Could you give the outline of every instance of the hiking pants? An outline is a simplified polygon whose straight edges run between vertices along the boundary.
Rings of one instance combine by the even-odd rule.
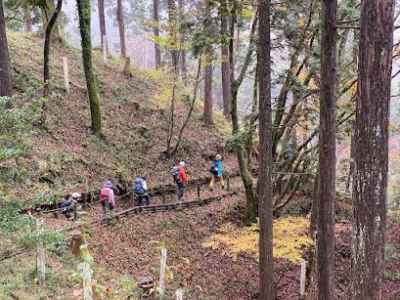
[[[146,205],[146,206],[150,204],[150,198],[148,194],[144,194],[142,195],[136,194],[137,204],[139,206],[141,206]]]
[[[185,186],[182,184],[177,184],[177,199],[178,201],[182,201],[183,196],[185,191]]]
[[[218,182],[220,183],[222,189],[224,189],[224,185],[225,187],[223,176],[216,176],[214,174],[211,178],[209,185],[209,187],[212,191],[213,188],[215,183]]]
[[[103,212],[103,216],[106,217],[107,217],[107,212],[109,209],[110,213],[114,208],[114,206],[107,201],[102,201],[101,204],[102,204]]]

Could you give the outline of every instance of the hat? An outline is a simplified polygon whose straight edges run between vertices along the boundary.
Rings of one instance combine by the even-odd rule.
[[[76,192],[72,194],[72,198],[77,199],[81,197],[81,194]]]
[[[217,154],[215,158],[217,160],[221,160],[222,158],[220,154]]]
[[[114,187],[113,186],[112,182],[109,180],[108,180],[103,183],[103,187],[110,188]]]
[[[184,161],[180,161],[179,164],[181,167],[185,167],[185,162]]]

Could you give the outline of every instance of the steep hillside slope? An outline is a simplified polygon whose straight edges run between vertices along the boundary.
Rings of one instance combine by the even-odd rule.
[[[101,102],[104,139],[99,139],[90,133],[90,113],[86,95],[82,64],[79,50],[55,43],[51,55],[51,94],[47,102],[47,118],[44,126],[35,125],[31,133],[24,138],[28,150],[22,158],[1,163],[2,172],[10,175],[16,170],[24,176],[18,176],[18,185],[16,176],[5,176],[8,182],[3,184],[2,189],[23,199],[33,199],[45,192],[64,194],[76,190],[81,191],[95,189],[105,178],[118,178],[122,180],[130,180],[136,173],[148,176],[150,184],[158,184],[165,181],[170,181],[169,171],[172,161],[163,159],[162,154],[166,147],[169,118],[169,102],[171,91],[171,83],[167,72],[145,71],[132,67],[132,76],[122,75],[122,62],[112,57],[105,65],[102,61],[100,53],[94,52],[94,61]],[[43,40],[36,36],[10,32],[8,36],[12,65],[14,88],[17,94],[14,107],[28,106],[41,101],[42,44]],[[198,104],[192,121],[185,132],[182,147],[178,154],[178,158],[185,159],[188,164],[189,174],[195,177],[207,172],[209,161],[207,156],[216,152],[223,142],[221,131],[214,128],[204,127],[200,119],[201,115]],[[188,92],[179,86],[175,133],[179,128],[187,114],[188,104],[183,101],[183,95]],[[67,94],[63,84],[62,56],[68,57],[71,88],[71,92]],[[228,129],[226,123],[218,115],[216,127]]]

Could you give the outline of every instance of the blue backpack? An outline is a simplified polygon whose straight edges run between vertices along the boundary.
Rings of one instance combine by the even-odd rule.
[[[181,181],[179,175],[179,168],[176,166],[174,166],[171,170],[171,174],[175,183],[177,184],[181,184]]]
[[[142,179],[138,177],[138,178],[135,179],[134,186],[134,192],[137,194],[144,194],[145,192],[143,185],[143,179]]]

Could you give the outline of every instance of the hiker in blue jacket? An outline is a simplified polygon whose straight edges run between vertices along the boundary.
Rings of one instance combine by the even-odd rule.
[[[209,185],[209,189],[212,190],[214,190],[213,189],[215,182],[219,182],[221,184],[221,188],[224,189],[223,169],[222,158],[220,154],[217,154],[211,165],[210,172],[212,175]]]
[[[133,186],[134,196],[136,201],[135,201],[138,206],[149,205],[150,203],[150,198],[148,194],[148,189],[146,179],[145,177],[137,176],[135,179]]]

